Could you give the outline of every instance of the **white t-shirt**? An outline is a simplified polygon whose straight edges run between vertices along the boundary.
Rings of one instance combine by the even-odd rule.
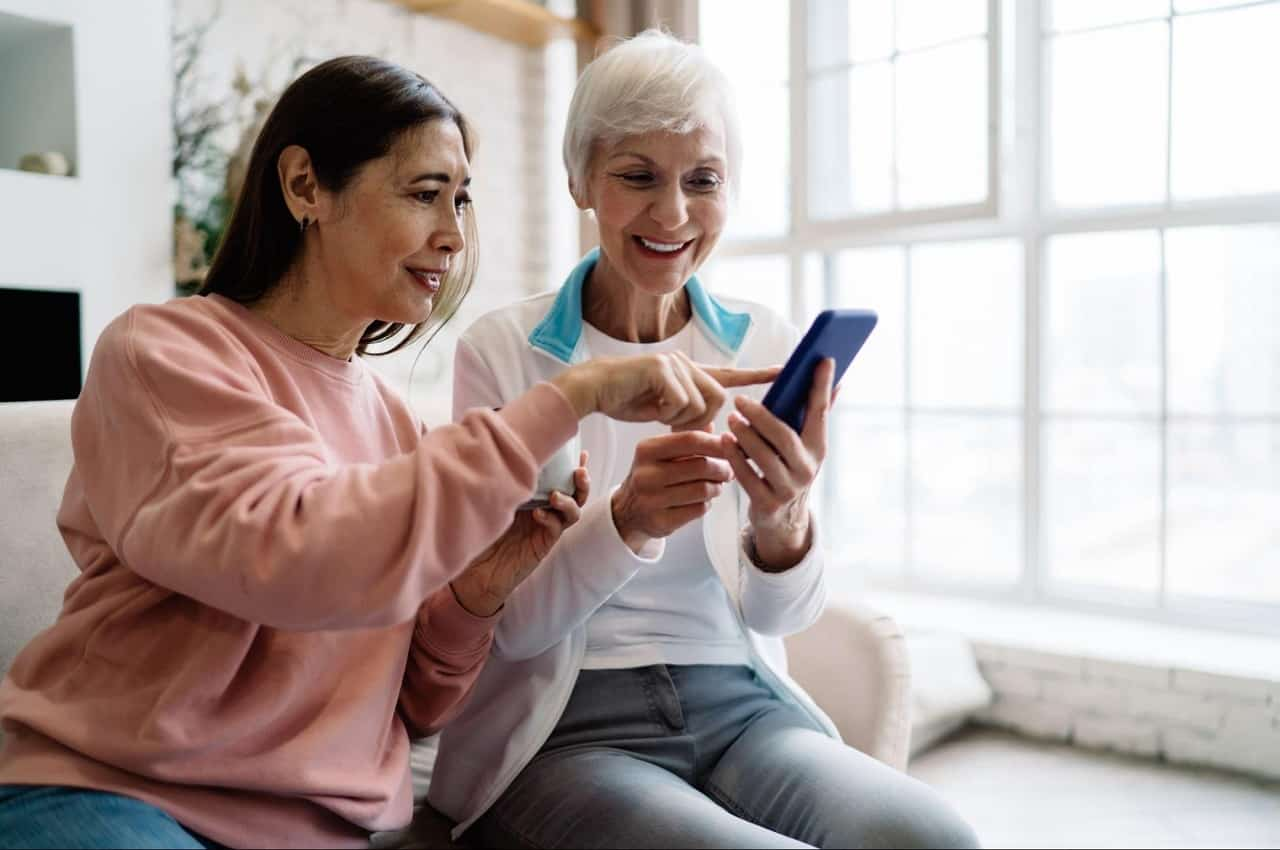
[[[620,669],[660,664],[683,665],[699,664],[750,665],[749,653],[726,591],[706,551],[701,518],[685,525],[667,538],[662,560],[644,567],[586,622],[586,651],[582,669]],[[682,351],[691,354],[695,324],[691,321],[672,337],[656,343],[631,343],[615,339],[584,323],[587,345],[594,356],[624,356]],[[671,431],[668,426],[655,423],[615,422],[619,457],[632,458],[639,441]],[[620,464],[616,481],[592,483],[608,493],[620,484],[630,470],[630,463]]]

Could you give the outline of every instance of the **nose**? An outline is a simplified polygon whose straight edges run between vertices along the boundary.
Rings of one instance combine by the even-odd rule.
[[[683,188],[677,182],[661,190],[651,206],[650,215],[656,223],[669,232],[673,232],[687,223],[689,217],[687,200]]]
[[[465,246],[465,238],[461,226],[462,218],[466,213],[462,212],[458,214],[442,216],[443,221],[432,233],[429,239],[430,247],[434,250],[449,254],[456,254],[462,251]]]

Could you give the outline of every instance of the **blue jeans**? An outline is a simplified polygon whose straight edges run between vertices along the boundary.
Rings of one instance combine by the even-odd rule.
[[[0,785],[0,847],[13,848],[175,848],[186,850],[217,850],[220,846],[185,829],[170,816],[155,806],[116,794],[72,787]]]
[[[582,672],[561,719],[544,747],[470,832],[486,847],[770,847],[978,847],[974,832],[929,787],[825,735],[804,713],[782,702],[745,666],[662,666]]]

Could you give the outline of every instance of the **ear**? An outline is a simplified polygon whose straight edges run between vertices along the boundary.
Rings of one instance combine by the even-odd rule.
[[[306,149],[297,145],[289,145],[282,151],[277,161],[277,170],[283,198],[295,220],[300,222],[306,217],[312,222],[318,222],[323,211],[321,193],[310,156]]]
[[[567,181],[570,194],[579,210],[585,212],[589,212],[593,206],[584,188],[577,185],[571,175]]]

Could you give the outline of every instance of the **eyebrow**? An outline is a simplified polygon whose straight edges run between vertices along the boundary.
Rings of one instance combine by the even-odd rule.
[[[433,172],[416,175],[409,183],[415,183],[423,181],[434,181],[447,184],[451,182],[451,178],[448,174],[441,172]],[[471,185],[471,177],[467,176],[460,184],[465,187]]]
[[[653,159],[639,152],[627,150],[622,150],[609,155],[609,159],[613,159],[617,157],[629,156],[638,158],[649,164],[656,164]],[[700,160],[694,167],[703,167],[712,164],[716,164],[725,165],[725,160],[718,155],[713,155]]]

